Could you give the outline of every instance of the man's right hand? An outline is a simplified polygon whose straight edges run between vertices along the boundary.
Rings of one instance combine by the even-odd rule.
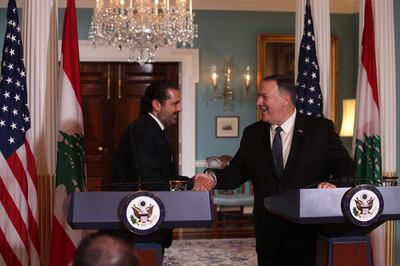
[[[215,187],[216,183],[214,177],[209,174],[205,173],[198,173],[192,178],[194,182],[194,186],[192,190],[197,191],[209,191],[213,189]]]

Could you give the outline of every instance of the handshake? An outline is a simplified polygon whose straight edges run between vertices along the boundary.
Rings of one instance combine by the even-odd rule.
[[[192,190],[195,191],[209,191],[215,188],[217,181],[215,174],[212,172],[208,172],[210,173],[199,173],[195,175],[192,179],[193,186]],[[324,189],[332,188],[336,188],[336,185],[333,184],[328,182],[322,182],[317,185],[317,188]]]
[[[209,191],[213,189],[216,185],[216,178],[215,174],[211,173],[198,173],[192,178],[193,184],[193,191]]]

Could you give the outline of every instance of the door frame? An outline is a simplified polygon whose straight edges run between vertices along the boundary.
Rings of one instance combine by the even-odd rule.
[[[179,62],[179,85],[181,89],[182,99],[182,111],[179,117],[179,173],[190,177],[195,174],[196,134],[196,112],[195,108],[196,104],[196,97],[195,84],[199,82],[199,49],[179,49],[171,47],[163,47],[156,51],[155,58],[156,62]],[[129,50],[124,48],[118,52],[117,47],[107,46],[102,46],[98,45],[94,47],[92,41],[84,40],[79,40],[80,61],[85,62],[128,62]],[[59,41],[59,53],[61,56],[61,41]]]

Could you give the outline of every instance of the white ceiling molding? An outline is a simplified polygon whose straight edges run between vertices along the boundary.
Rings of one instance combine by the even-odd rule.
[[[295,12],[296,6],[296,0],[245,0],[193,0],[193,9],[198,10],[219,10],[242,11],[266,11],[289,12]],[[359,13],[359,0],[331,0],[331,4],[330,8],[332,13]],[[79,8],[91,8],[95,7],[96,0],[76,0],[76,6]],[[59,0],[59,7],[65,7],[66,3],[66,0]]]

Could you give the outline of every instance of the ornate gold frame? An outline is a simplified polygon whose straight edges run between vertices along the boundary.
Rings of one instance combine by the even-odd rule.
[[[292,35],[276,35],[258,34],[257,39],[257,89],[259,86],[260,82],[264,76],[278,73],[270,73],[267,63],[268,52],[267,45],[270,44],[282,44],[286,45],[289,44],[293,44],[293,59],[294,57],[294,49],[295,37]],[[337,122],[337,77],[338,57],[337,53],[338,45],[338,41],[337,37],[331,37],[331,73],[332,81],[331,79],[332,95],[332,108],[333,120],[336,126]],[[257,109],[257,121],[261,118],[258,107]]]

